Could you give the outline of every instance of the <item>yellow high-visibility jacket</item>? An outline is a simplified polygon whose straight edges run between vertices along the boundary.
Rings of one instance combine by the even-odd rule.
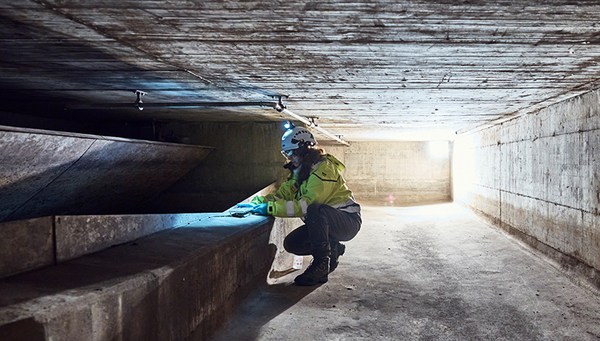
[[[253,198],[251,202],[255,204],[268,203],[267,210],[269,214],[278,217],[305,217],[308,206],[313,203],[322,203],[347,212],[360,214],[360,207],[355,201],[352,193],[347,187],[344,179],[340,173],[346,167],[332,155],[326,154],[321,161],[313,166],[311,173],[308,179],[298,186],[296,180],[296,176],[282,184],[274,195],[270,194],[266,196],[257,196]]]

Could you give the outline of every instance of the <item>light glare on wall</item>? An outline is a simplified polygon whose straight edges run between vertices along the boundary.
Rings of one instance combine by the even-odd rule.
[[[478,188],[478,183],[480,176],[477,161],[477,149],[475,148],[476,142],[473,135],[466,135],[454,140],[452,168],[453,178],[454,200],[458,202],[468,202],[470,196],[478,192],[482,188]]]
[[[430,141],[429,145],[431,157],[432,156],[436,158],[441,158],[448,157],[449,152],[448,141]]]

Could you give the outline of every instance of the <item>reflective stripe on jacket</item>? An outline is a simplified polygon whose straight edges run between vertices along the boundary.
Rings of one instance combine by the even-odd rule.
[[[295,176],[291,179],[283,183],[274,195],[260,196],[254,197],[251,202],[257,204],[264,203],[268,203],[268,210],[269,214],[279,217],[305,217],[308,206],[313,203],[320,203],[335,207],[341,210],[353,213],[360,213],[360,207],[355,201],[351,191],[346,187],[344,177],[339,173],[346,167],[332,155],[326,154],[321,162],[315,164],[309,178],[298,187]]]

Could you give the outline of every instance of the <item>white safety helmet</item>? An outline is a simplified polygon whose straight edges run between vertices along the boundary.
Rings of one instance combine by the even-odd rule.
[[[283,135],[281,144],[282,148],[282,154],[287,157],[292,155],[292,151],[300,148],[304,146],[311,146],[316,144],[317,142],[312,133],[303,127],[293,127],[292,129],[288,129]]]

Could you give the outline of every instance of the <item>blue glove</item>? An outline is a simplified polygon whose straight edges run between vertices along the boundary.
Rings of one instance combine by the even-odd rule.
[[[264,204],[259,204],[255,206],[254,207],[251,211],[252,213],[265,216],[269,215],[268,212],[268,204],[266,203],[262,203]]]
[[[247,203],[238,203],[237,206],[239,208],[244,208],[255,207],[256,205],[257,204]]]

